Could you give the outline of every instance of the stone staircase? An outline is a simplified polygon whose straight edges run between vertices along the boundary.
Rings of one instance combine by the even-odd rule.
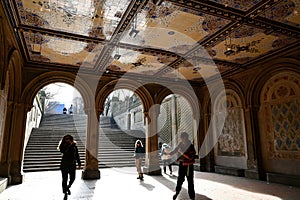
[[[57,148],[60,139],[66,134],[72,134],[77,143],[82,164],[84,164],[85,154],[86,128],[86,121],[87,117],[84,115],[49,114],[44,116],[39,128],[33,129],[25,150],[24,156],[23,169],[24,172],[38,171],[59,170],[61,155]],[[120,130],[116,124],[112,123],[109,117],[105,117],[101,116],[100,126],[98,155],[99,163],[99,168],[106,167],[117,167],[134,166],[135,164],[133,157],[134,145],[136,139],[140,139],[145,143],[144,132],[135,130],[125,131]]]

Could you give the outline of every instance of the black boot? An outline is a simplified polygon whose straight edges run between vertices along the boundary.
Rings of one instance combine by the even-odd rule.
[[[143,181],[143,173],[140,173],[139,176],[141,181]]]

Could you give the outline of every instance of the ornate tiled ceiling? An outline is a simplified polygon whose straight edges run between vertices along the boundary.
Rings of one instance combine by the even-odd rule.
[[[211,0],[205,1],[183,0],[160,0],[156,1],[148,0],[42,0],[4,0],[10,14],[12,23],[15,28],[20,46],[27,64],[39,63],[39,67],[50,66],[60,67],[61,71],[67,68],[76,70],[83,68],[88,71],[100,73],[107,70],[111,73],[120,74],[128,73],[138,75],[171,78],[184,78],[190,80],[197,80],[213,76],[216,72],[227,73],[244,67],[256,60],[287,49],[295,48],[299,45],[300,29],[300,0]]]

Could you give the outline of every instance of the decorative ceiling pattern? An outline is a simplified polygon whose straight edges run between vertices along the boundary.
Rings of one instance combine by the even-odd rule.
[[[145,0],[23,0],[4,0],[17,34],[24,57],[27,64],[39,63],[39,68],[44,66],[48,68],[52,66],[77,70],[83,68],[92,73],[99,72],[107,72],[121,75],[125,73],[154,77],[161,77],[173,79],[184,78],[192,81],[196,81],[214,76],[217,72],[226,73],[242,68],[256,60],[287,49],[298,47],[300,40],[300,0],[211,0],[205,1],[183,0],[163,0],[159,1]]]
[[[209,1],[224,5],[225,7],[229,7],[240,10],[245,11],[246,11],[250,8],[251,8],[261,2],[263,0],[209,0]]]

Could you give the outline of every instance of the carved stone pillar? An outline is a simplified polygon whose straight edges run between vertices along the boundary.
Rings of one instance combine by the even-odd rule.
[[[27,113],[32,107],[32,106],[22,103],[8,102],[7,107],[7,111],[5,129],[4,142],[6,144],[2,146],[1,167],[0,171],[2,176],[8,177],[8,184],[18,184],[22,183],[23,179],[22,168],[22,164],[24,149],[24,143],[26,124]]]
[[[198,144],[201,144],[201,149],[205,149],[203,156],[201,152],[199,152],[200,160],[200,171],[203,171],[214,172],[214,164],[215,166],[214,159],[214,153],[213,149],[211,150],[210,151],[210,146],[206,146],[209,144],[204,143],[205,137],[209,128],[210,121],[211,119],[211,115],[207,113],[205,113],[203,119],[201,116],[200,123],[203,125],[199,127],[203,127],[198,131],[200,132],[199,137],[200,143]]]
[[[178,128],[177,125],[177,111],[176,96],[174,95],[172,95],[171,102],[171,119],[172,135],[172,146],[175,147],[178,143],[178,137],[177,132]]]
[[[145,114],[147,122],[146,129],[146,149],[145,166],[143,169],[144,173],[150,175],[161,175],[161,170],[159,162],[158,147],[157,123],[157,120],[160,106],[158,105],[153,105],[150,109],[148,113],[146,111]]]
[[[260,156],[261,155],[260,150],[259,135],[259,131],[258,124],[259,124],[258,120],[258,116],[259,106],[248,106],[245,110],[245,125],[246,131],[247,149],[248,157],[247,164],[247,168],[248,168],[245,172],[245,176],[249,178],[258,179],[260,178],[261,170],[259,166],[259,163],[261,159]]]
[[[95,111],[94,109],[86,109],[87,118],[86,149],[85,165],[82,174],[82,179],[100,179],[100,172],[98,168],[98,149],[99,133],[99,129],[100,113]]]

